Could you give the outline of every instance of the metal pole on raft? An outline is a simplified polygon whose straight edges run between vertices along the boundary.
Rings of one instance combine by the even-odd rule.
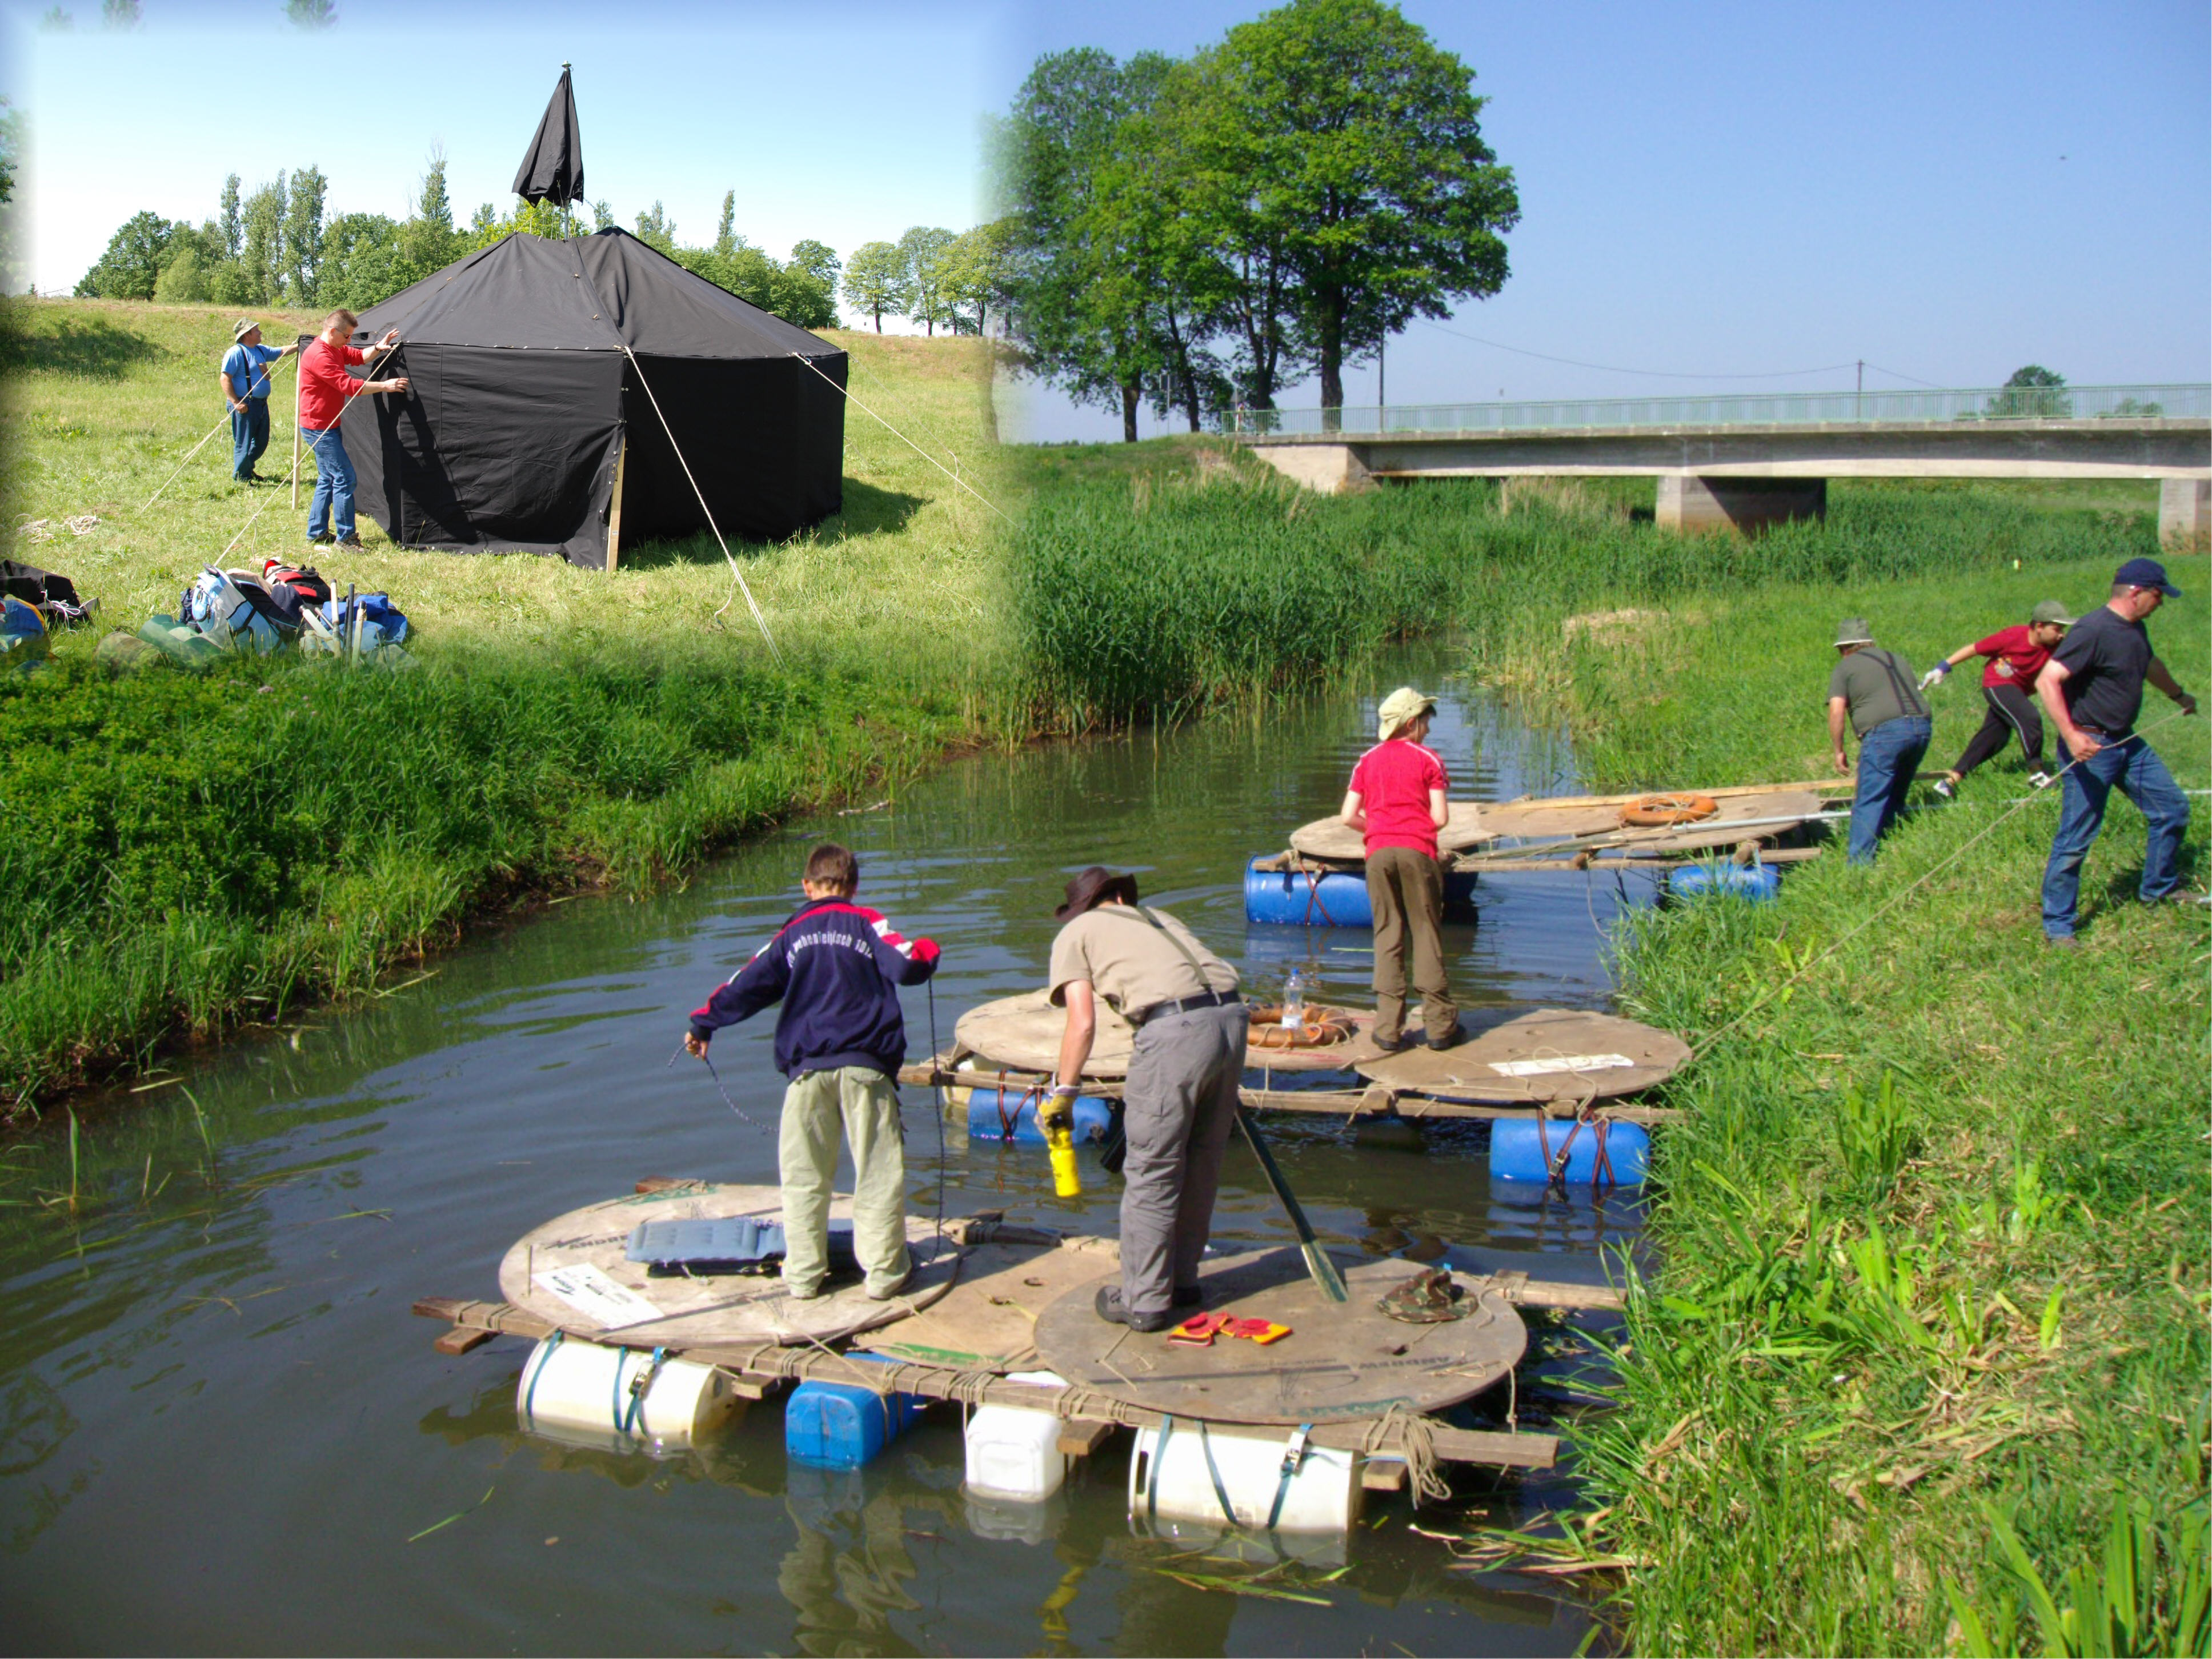
[[[1309,1273],[1327,1299],[1338,1304],[1348,1302],[1348,1291],[1342,1279],[1320,1244],[1310,1222],[1264,1140],[1251,1121],[1249,1115],[1240,1106],[1235,1109],[1237,1121],[1260,1164],[1265,1177],[1296,1231]]]

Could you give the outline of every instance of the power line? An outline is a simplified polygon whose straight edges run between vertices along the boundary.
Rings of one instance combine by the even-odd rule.
[[[1654,378],[1681,380],[1692,379],[1738,380],[1802,378],[1813,374],[1840,371],[1856,367],[1856,361],[1788,371],[1753,374],[1711,374],[1672,371],[1658,371],[1590,362],[1534,351],[1478,337],[1422,319],[1415,319],[1435,331],[1503,351],[1556,363],[1599,371]],[[1881,371],[1900,380],[1912,379],[1885,369]],[[1923,386],[1932,383],[1914,381]]]

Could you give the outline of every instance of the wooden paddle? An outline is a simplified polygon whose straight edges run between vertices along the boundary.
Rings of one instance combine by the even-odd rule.
[[[1348,1291],[1340,1275],[1317,1240],[1310,1222],[1249,1114],[1239,1107],[1236,1114],[1237,1122],[1257,1159],[1275,1196],[1294,1228],[1310,1276],[1327,1299],[1339,1304],[1349,1301]]]

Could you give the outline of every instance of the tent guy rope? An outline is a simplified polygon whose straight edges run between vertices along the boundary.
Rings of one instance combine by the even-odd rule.
[[[1015,521],[952,471],[945,466],[886,419],[853,394],[848,387],[841,386],[804,355],[794,351],[791,355],[836,389],[849,401],[875,419],[920,455],[1003,520],[1010,524]]]
[[[734,578],[768,646],[773,659],[781,666],[783,659],[765,617],[717,525],[704,496],[635,356],[625,340],[621,345],[637,376],[690,482]],[[726,602],[713,614],[718,617],[729,607]]]

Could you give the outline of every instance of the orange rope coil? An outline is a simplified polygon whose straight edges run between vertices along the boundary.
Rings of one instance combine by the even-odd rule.
[[[1659,794],[1642,797],[1623,807],[1620,816],[1623,824],[1638,827],[1663,827],[1693,823],[1715,816],[1719,810],[1717,802],[1711,796],[1691,794]]]

